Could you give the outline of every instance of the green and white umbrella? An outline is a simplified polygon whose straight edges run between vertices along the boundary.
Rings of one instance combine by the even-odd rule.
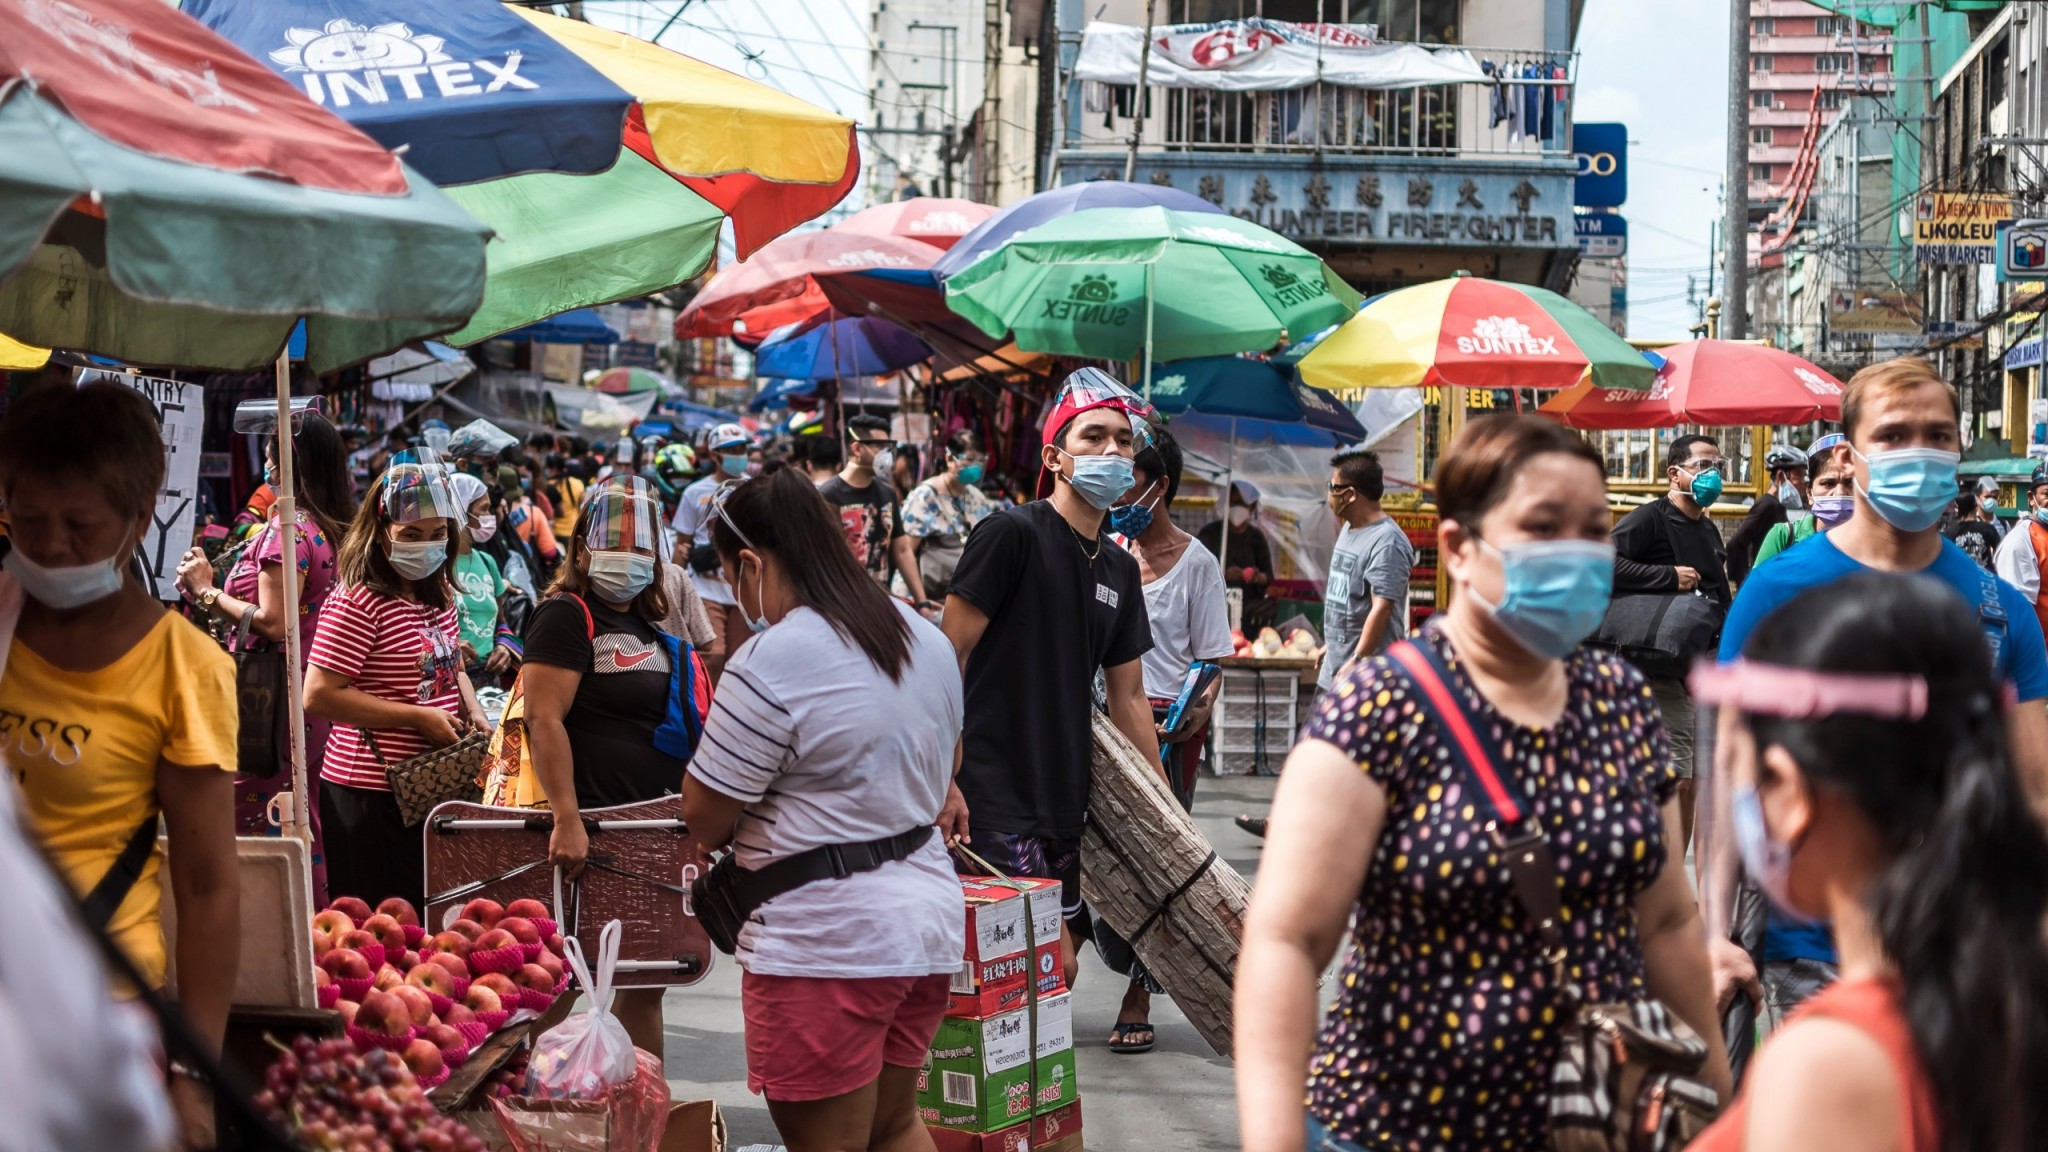
[[[1258,225],[1227,215],[1188,213],[1148,206],[1082,210],[1017,234],[945,281],[948,306],[994,338],[1010,332],[1025,351],[1103,359],[1128,359],[1143,353],[1150,359],[1175,360],[1267,349],[1287,335],[1300,336],[1344,321],[1362,299],[1313,253]]]

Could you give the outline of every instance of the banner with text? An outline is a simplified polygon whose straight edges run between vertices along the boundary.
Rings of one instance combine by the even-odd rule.
[[[1268,91],[1301,88],[1319,81],[1346,87],[1392,89],[1459,83],[1486,83],[1492,79],[1468,52],[1453,47],[1434,50],[1415,44],[1378,42],[1372,25],[1302,24],[1258,18],[1209,23],[1154,26],[1150,57],[1142,65],[1149,86],[1236,91]],[[1092,21],[1085,28],[1074,74],[1078,79],[1122,86],[1138,84],[1145,39],[1141,27]]]
[[[1915,197],[1914,246],[1917,264],[1988,264],[1997,258],[1999,224],[2013,219],[2013,205],[2008,197],[1966,193],[1932,193]]]
[[[109,372],[102,376],[131,388],[149,401],[158,419],[166,457],[166,472],[150,527],[138,551],[159,600],[177,600],[176,571],[180,559],[193,542],[197,512],[204,405],[200,384],[146,376]]]

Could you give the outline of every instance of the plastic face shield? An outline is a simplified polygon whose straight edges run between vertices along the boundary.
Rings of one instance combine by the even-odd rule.
[[[443,517],[462,521],[466,516],[466,509],[460,502],[451,483],[451,472],[431,450],[401,452],[395,456],[385,473],[381,507],[386,518],[395,523],[411,523],[425,519]]]
[[[641,551],[660,557],[663,544],[662,504],[646,480],[636,475],[613,477],[591,491],[583,502],[584,543],[593,551]]]
[[[260,398],[242,401],[235,408],[232,421],[232,430],[239,434],[269,435],[276,431],[278,420],[278,405],[275,398]],[[294,397],[289,402],[289,418],[292,431],[296,434],[308,413],[324,415],[324,396]]]
[[[1100,369],[1089,366],[1071,373],[1054,401],[1052,422],[1047,427],[1048,436],[1082,412],[1106,406],[1113,406],[1124,412],[1130,419],[1134,437],[1133,451],[1141,451],[1150,444],[1149,421],[1157,418],[1157,412],[1147,401]]]

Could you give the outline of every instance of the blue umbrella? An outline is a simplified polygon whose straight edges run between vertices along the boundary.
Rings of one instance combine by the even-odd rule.
[[[815,395],[818,387],[817,381],[807,380],[785,379],[781,380],[764,380],[762,389],[748,404],[748,410],[756,414],[773,409],[785,407],[790,399]]]
[[[574,309],[504,334],[499,339],[545,343],[586,344],[613,344],[620,340],[620,334],[607,324],[592,309]]]
[[[409,0],[183,0],[182,9],[258,59],[269,62],[316,102],[333,109],[386,147],[402,151],[408,163],[437,185],[465,184],[529,172],[592,174],[608,171],[619,159],[623,124],[635,98],[566,46],[503,4],[424,4]]]
[[[761,376],[800,380],[815,380],[879,375],[920,363],[934,353],[923,341],[900,325],[875,317],[835,317],[822,323],[791,325],[776,331],[755,350],[756,372]]]
[[[720,424],[738,424],[740,419],[738,413],[685,400],[670,400],[662,405],[662,410],[671,414],[683,432],[691,433]]]
[[[1239,418],[1304,425],[1335,438],[1336,444],[1362,441],[1368,433],[1355,415],[1329,393],[1298,383],[1293,373],[1265,361],[1233,356],[1217,356],[1161,363],[1155,367],[1151,393],[1154,406],[1166,414],[1194,412],[1213,417]]]

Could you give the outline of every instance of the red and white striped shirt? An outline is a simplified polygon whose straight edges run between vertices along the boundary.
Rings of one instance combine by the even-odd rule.
[[[307,662],[351,679],[352,686],[382,700],[437,708],[459,718],[464,713],[459,681],[461,661],[456,645],[458,626],[455,606],[439,609],[379,594],[359,585],[340,588],[328,599]],[[388,791],[385,772],[354,726],[336,724],[329,733],[321,779],[349,787]],[[428,750],[426,738],[413,729],[376,729],[373,733],[386,761],[395,763]]]

